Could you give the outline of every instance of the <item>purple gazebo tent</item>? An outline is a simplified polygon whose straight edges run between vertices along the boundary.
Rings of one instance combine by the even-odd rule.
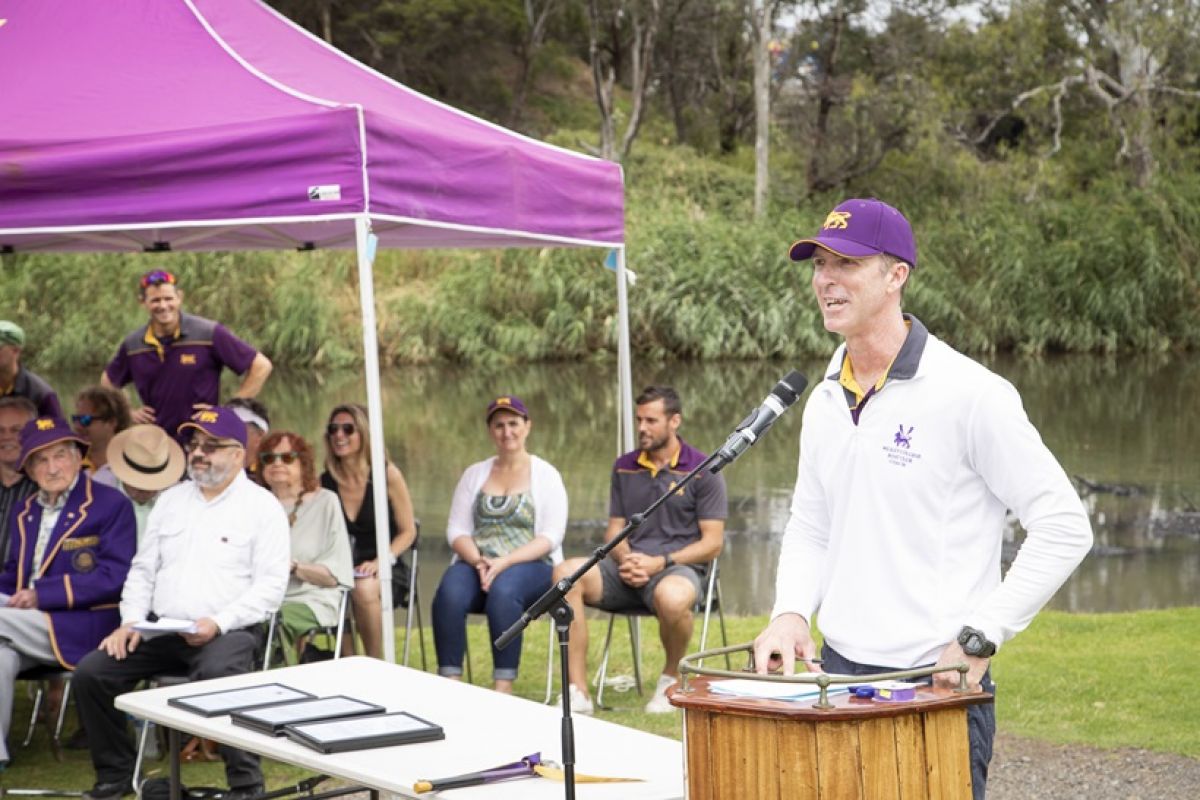
[[[402,248],[568,246],[615,248],[620,333],[618,374],[622,447],[633,447],[630,361],[623,236],[623,179],[619,165],[532,140],[424,97],[346,56],[256,0],[123,0],[119,3],[66,0],[9,0],[0,10],[0,252],[141,251],[355,248],[358,254],[367,394],[371,413],[376,519],[386,514],[382,419],[372,266],[375,246]],[[389,580],[383,575],[385,631],[393,628]],[[388,636],[385,657],[394,661],[394,640]],[[379,547],[386,547],[387,530],[381,526]]]

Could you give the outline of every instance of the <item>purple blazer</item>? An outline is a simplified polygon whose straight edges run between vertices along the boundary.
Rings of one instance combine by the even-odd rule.
[[[39,609],[47,614],[52,647],[61,666],[70,669],[120,624],[119,604],[122,588],[136,549],[136,521],[131,503],[120,491],[94,482],[86,471],[81,471],[51,534],[38,574],[30,574],[43,510],[36,493],[14,507],[9,520],[12,537],[9,555],[0,578],[0,593],[13,594],[17,589],[34,588]]]

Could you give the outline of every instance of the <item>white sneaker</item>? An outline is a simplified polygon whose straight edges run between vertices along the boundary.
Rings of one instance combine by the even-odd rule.
[[[569,684],[568,687],[571,710],[573,714],[579,714],[591,716],[594,712],[594,706],[592,702],[578,687],[573,684]],[[562,707],[562,695],[560,694],[557,704]]]
[[[675,709],[670,703],[666,695],[666,690],[677,682],[676,678],[664,674],[659,677],[653,696],[647,703],[645,707],[645,712],[658,714],[673,712]]]

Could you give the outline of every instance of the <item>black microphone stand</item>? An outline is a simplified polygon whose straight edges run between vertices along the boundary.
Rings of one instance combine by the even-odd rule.
[[[561,729],[565,798],[575,800],[574,747],[574,734],[570,703],[568,657],[570,627],[574,614],[566,599],[567,594],[584,574],[606,557],[619,544],[625,540],[674,493],[678,492],[723,455],[719,450],[708,457],[668,491],[663,494],[642,512],[632,515],[625,526],[613,539],[596,549],[583,565],[571,575],[560,580],[524,611],[520,619],[495,640],[495,647],[500,651],[521,634],[530,623],[547,613],[552,615],[559,643],[563,714]]]

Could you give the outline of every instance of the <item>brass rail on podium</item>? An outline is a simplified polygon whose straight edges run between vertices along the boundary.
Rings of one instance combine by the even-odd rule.
[[[952,668],[960,672],[960,685],[954,689],[921,686],[911,701],[882,701],[829,692],[830,687],[884,680],[904,680],[932,675],[932,667],[850,678],[809,672],[785,677],[703,668],[702,660],[753,649],[749,643],[688,655],[679,663],[683,682],[669,696],[672,704],[684,710],[685,769],[689,800],[726,800],[733,798],[804,800],[970,800],[971,788],[966,712],[969,705],[992,702],[992,695],[967,688],[965,663]],[[709,689],[713,679],[732,678],[815,685],[821,690],[817,698],[797,701],[761,699],[720,694]]]

